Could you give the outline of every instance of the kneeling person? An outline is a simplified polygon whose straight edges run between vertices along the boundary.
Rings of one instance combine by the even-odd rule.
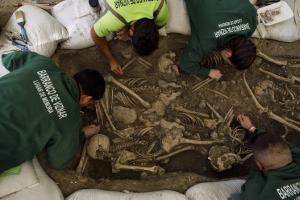
[[[263,200],[291,200],[300,199],[300,149],[292,145],[288,145],[280,136],[272,133],[267,133],[261,130],[256,130],[248,117],[242,115],[239,116],[239,120],[244,128],[249,129],[250,133],[249,137],[258,170],[253,173],[242,187],[242,195],[244,200],[250,200],[254,199]]]
[[[256,28],[256,8],[247,0],[186,0],[186,4],[191,24],[191,35],[188,46],[185,50],[180,63],[180,68],[185,72],[189,74],[208,76],[214,79],[219,79],[223,74],[217,69],[210,69],[210,67],[217,67],[214,65],[221,65],[225,62],[241,70],[250,67],[256,56],[256,47],[248,38],[252,35]]]
[[[119,39],[124,41],[131,40],[134,48],[139,55],[144,56],[151,54],[154,50],[158,48],[159,35],[158,31],[159,27],[166,25],[168,18],[168,9],[166,0],[137,1],[135,0],[126,1],[118,0],[102,0],[105,2],[105,6],[100,7],[105,14],[94,24],[94,26],[91,31],[92,38],[98,47],[100,47],[109,62],[112,71],[121,76],[123,72],[120,65],[109,49],[108,44],[105,38],[107,36],[111,33],[118,32],[117,36]]]
[[[105,83],[103,78],[97,71],[85,70],[78,73],[71,79],[48,58],[31,52],[15,52],[9,54],[3,55],[0,60],[0,69],[2,64],[9,73],[0,78],[0,100],[1,104],[0,121],[0,173],[31,159],[45,147],[48,153],[48,161],[51,166],[55,168],[61,169],[67,166],[80,148],[80,145],[84,138],[97,133],[100,128],[94,125],[86,127],[81,130],[80,123],[80,108],[86,106],[94,100],[102,98],[105,87]]]

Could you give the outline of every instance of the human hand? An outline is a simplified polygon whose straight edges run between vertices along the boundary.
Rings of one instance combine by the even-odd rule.
[[[112,71],[117,75],[123,75],[123,71],[119,63],[114,59],[109,62],[110,63],[111,71]]]
[[[94,135],[98,134],[100,130],[100,126],[97,126],[93,124],[92,125],[86,126],[82,128],[82,132],[83,132],[86,138],[89,138],[93,136]]]
[[[212,79],[216,79],[216,80],[220,79],[223,75],[220,71],[221,70],[215,69],[211,69],[208,76],[212,78]]]
[[[129,33],[128,29],[124,29],[122,30],[118,32],[117,31],[116,38],[122,41],[127,41],[131,39],[129,35]]]
[[[256,130],[255,125],[254,127],[249,117],[242,114],[239,114],[237,118],[242,127],[250,131],[250,132],[254,132]]]

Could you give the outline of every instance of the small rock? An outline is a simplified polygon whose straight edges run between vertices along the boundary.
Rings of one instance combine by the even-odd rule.
[[[137,114],[135,110],[133,109],[128,108],[120,106],[117,106],[113,108],[113,119],[114,119],[125,124],[131,124],[135,122],[137,118]]]

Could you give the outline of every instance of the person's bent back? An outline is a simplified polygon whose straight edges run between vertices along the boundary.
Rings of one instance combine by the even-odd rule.
[[[3,65],[10,73],[0,78],[0,101],[1,105],[0,110],[0,173],[31,159],[45,147],[47,148],[49,165],[60,169],[67,166],[78,150],[80,144],[84,138],[81,133],[80,120],[80,106],[82,102],[87,103],[93,99],[95,100],[102,97],[105,87],[103,77],[98,73],[93,71],[94,76],[98,77],[96,81],[91,81],[93,77],[88,78],[92,85],[84,85],[89,83],[78,80],[76,81],[69,77],[48,58],[31,52],[16,52],[2,56]],[[93,88],[98,91],[87,91],[87,88]],[[89,74],[92,72],[82,72],[78,74]]]

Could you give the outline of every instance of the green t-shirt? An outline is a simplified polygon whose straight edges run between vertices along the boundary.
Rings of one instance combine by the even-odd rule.
[[[166,25],[168,18],[168,8],[166,0],[106,0],[107,4],[117,13],[124,18],[127,23],[131,24],[140,19],[144,18],[151,19],[155,19],[155,23],[160,27]],[[99,37],[105,37],[111,33],[119,31],[127,25],[123,23],[120,19],[118,19],[108,8],[104,8],[108,10],[94,25],[94,29],[96,33]],[[159,12],[157,13],[156,17],[154,16],[159,7],[162,1],[163,4]]]
[[[242,187],[243,199],[246,200],[296,200],[300,200],[300,149],[294,146],[290,145],[290,147],[293,157],[293,162],[287,166],[276,170],[269,171],[265,174],[259,171],[253,172]]]
[[[45,147],[48,153],[48,160],[50,165],[56,168],[64,168],[71,160],[79,148],[80,140],[80,119],[79,90],[75,81],[69,77],[48,58],[31,52],[16,52],[1,56],[3,64],[10,72],[10,73],[0,78],[0,169],[0,173],[31,159]]]
[[[224,46],[229,40],[238,36],[250,37],[256,28],[256,10],[249,0],[186,0],[186,4],[191,24],[191,35],[189,43],[182,56],[180,66],[183,71],[189,74],[201,75],[205,76],[209,74],[209,66],[204,66],[200,64],[201,59],[213,51],[224,47]]]

